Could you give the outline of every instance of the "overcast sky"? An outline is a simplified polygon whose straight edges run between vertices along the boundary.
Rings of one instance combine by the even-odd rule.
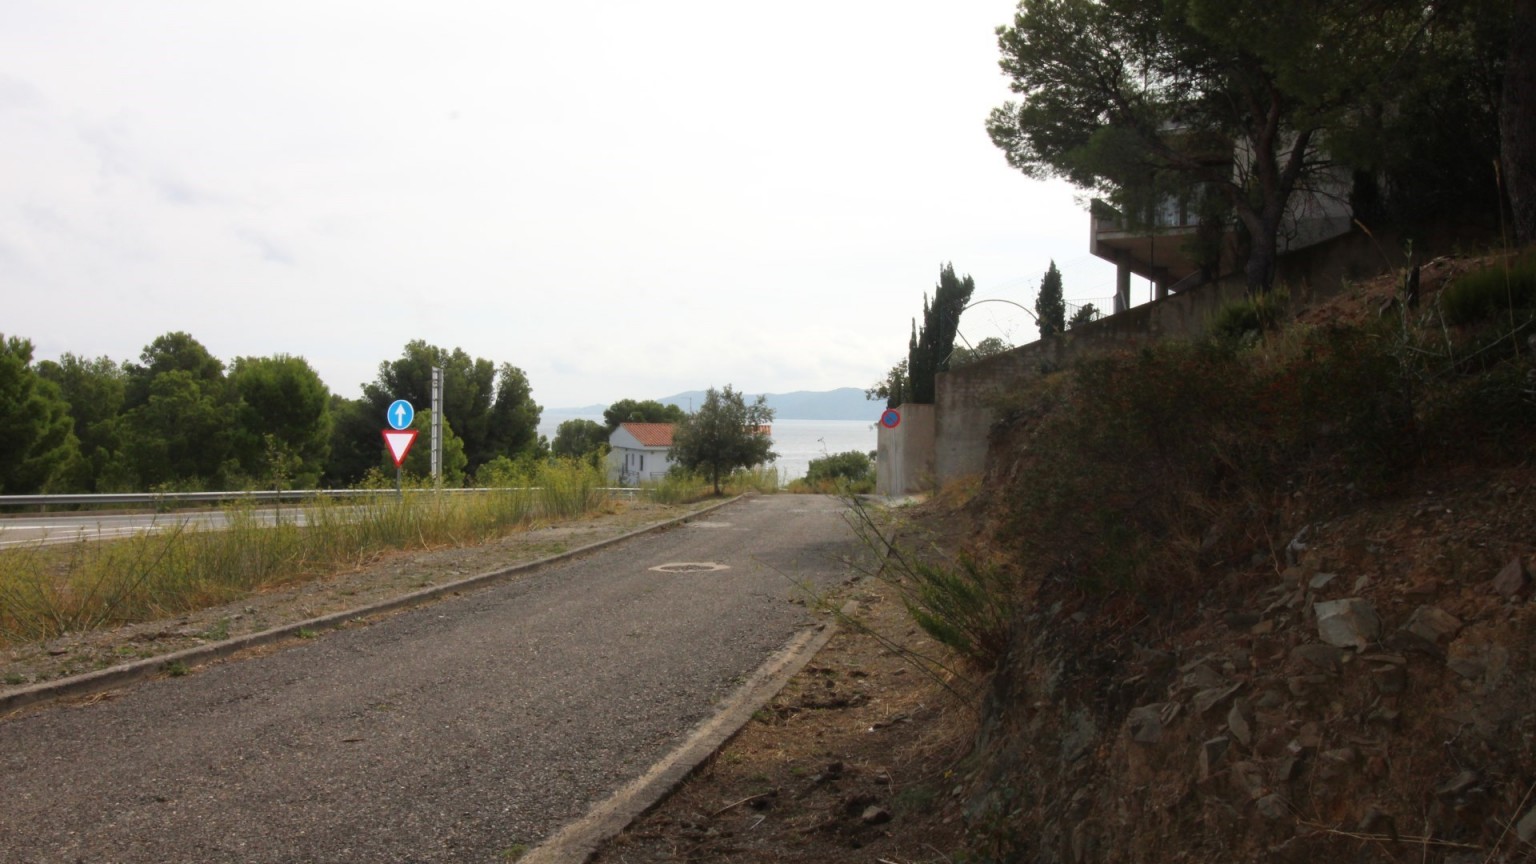
[[[753,393],[868,386],[904,355],[910,324],[946,261],[977,280],[976,299],[1005,298],[1028,306],[1051,258],[1062,268],[1069,301],[1111,297],[1114,270],[1087,255],[1088,215],[1070,187],[1031,181],[1009,168],[983,129],[987,111],[1008,98],[993,29],[1012,20],[1010,0],[928,2],[667,0],[438,2],[5,0],[0,6],[0,332],[31,338],[41,360],[67,352],[130,361],[160,333],[187,330],[220,359],[282,353],[306,357],[333,391],[351,397],[413,338],[522,367],[546,409],[655,396],[725,384]],[[972,341],[996,335],[1018,345],[1038,336],[1025,314],[994,302],[966,313],[960,332]]]

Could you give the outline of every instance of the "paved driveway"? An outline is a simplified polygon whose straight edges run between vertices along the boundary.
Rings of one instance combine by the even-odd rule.
[[[266,657],[213,666],[188,676],[143,683],[85,707],[52,706],[0,722],[0,862],[344,862],[505,861],[510,850],[532,846],[668,752],[770,654],[811,621],[794,583],[830,586],[847,578],[846,557],[861,553],[834,498],[780,495],[745,499],[685,526],[646,535],[523,578],[296,645]]]

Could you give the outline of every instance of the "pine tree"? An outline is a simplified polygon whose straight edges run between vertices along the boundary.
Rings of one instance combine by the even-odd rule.
[[[33,346],[29,340],[0,335],[0,491],[9,494],[31,494],[43,491],[79,453],[68,407],[55,384],[39,376],[31,365]]]
[[[1049,338],[1065,331],[1065,306],[1062,279],[1053,259],[1042,280],[1035,304],[1037,321],[1042,339]]]
[[[909,344],[908,371],[910,391],[906,395],[907,401],[931,405],[936,399],[936,374],[949,369],[961,312],[966,308],[974,291],[974,280],[969,276],[957,277],[951,263],[941,267],[940,277],[931,305],[925,293],[923,324]]]

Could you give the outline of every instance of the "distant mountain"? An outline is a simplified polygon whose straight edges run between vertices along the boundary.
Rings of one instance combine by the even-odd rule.
[[[563,417],[600,417],[609,406],[601,403],[587,406],[556,408],[547,408],[543,410],[544,414]]]
[[[874,423],[885,406],[881,400],[865,400],[863,389],[849,387],[828,391],[798,391],[782,394],[766,394],[767,405],[774,410],[776,419],[793,420],[866,420]],[[663,403],[676,405],[686,410],[701,405],[705,397],[705,390],[685,392],[655,400]],[[554,416],[601,416],[607,405],[601,404],[571,408],[546,409],[545,413]],[[755,399],[757,394],[748,394],[748,399]]]
[[[884,407],[883,401],[866,400],[862,389],[849,387],[828,391],[798,391],[782,394],[765,394],[767,404],[775,413],[775,419],[816,420],[877,420]],[[674,404],[686,409],[700,405],[705,397],[705,391],[689,391],[656,400],[666,404]],[[747,394],[749,399],[755,399],[757,394]]]

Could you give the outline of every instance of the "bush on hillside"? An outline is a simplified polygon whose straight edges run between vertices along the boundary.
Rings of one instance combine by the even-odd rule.
[[[1464,274],[1441,293],[1441,304],[1447,323],[1456,326],[1475,324],[1490,319],[1507,319],[1512,316],[1520,321],[1530,321],[1536,302],[1536,252],[1510,262],[1507,267],[1499,265]]]
[[[1024,570],[1069,581],[1093,592],[1126,591],[1151,608],[1176,604],[1211,587],[1200,583],[1209,561],[1275,554],[1297,527],[1289,522],[1300,507],[1324,508],[1336,491],[1311,500],[1308,490],[1389,491],[1421,469],[1475,452],[1536,456],[1530,437],[1511,433],[1536,425],[1536,366],[1528,351],[1487,352],[1474,368],[1466,345],[1448,345],[1438,328],[1417,331],[1385,318],[1360,327],[1292,328],[1266,344],[1165,342],[1136,352],[1091,358],[1018,394],[1013,418],[999,433],[1011,458],[999,462],[996,492],[1009,515],[998,538]]]

